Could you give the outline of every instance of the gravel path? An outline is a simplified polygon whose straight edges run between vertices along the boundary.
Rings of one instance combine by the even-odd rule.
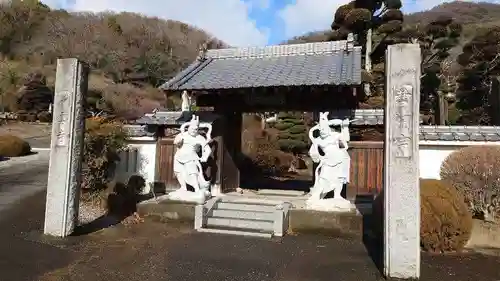
[[[79,224],[84,225],[82,224],[87,224],[106,214],[105,210],[96,206],[94,206],[80,202],[79,211]]]

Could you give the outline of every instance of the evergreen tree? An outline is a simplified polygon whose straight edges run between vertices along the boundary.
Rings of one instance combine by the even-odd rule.
[[[500,27],[495,27],[483,33],[478,34],[468,43],[463,48],[462,53],[457,60],[462,67],[461,74],[458,79],[459,86],[457,92],[457,107],[461,110],[462,116],[459,122],[464,124],[479,125],[477,124],[488,125],[492,123],[490,109],[489,94],[492,78],[500,75]]]
[[[349,32],[355,34],[357,39],[358,44],[364,47],[368,54],[364,56],[365,64],[365,70],[363,73],[363,81],[371,84],[375,91],[374,95],[383,95],[384,73],[384,66],[385,50],[388,45],[394,43],[393,35],[402,30],[403,14],[400,10],[402,5],[400,0],[387,0],[383,1],[371,0],[355,0],[339,7],[335,13],[334,20],[331,26],[332,30],[329,40],[342,40],[346,39]],[[371,91],[365,90],[369,95]],[[375,64],[372,71],[372,63]]]
[[[274,127],[279,130],[278,137],[278,145],[280,150],[297,154],[303,153],[307,149],[308,141],[308,137],[307,128],[301,114],[297,113],[286,112],[282,112],[278,114],[276,125],[275,123]]]
[[[401,40],[416,41],[420,44],[422,52],[422,60],[421,69],[422,73],[421,80],[421,101],[420,105],[421,113],[440,115],[440,111],[447,110],[444,108],[439,108],[439,100],[444,98],[449,93],[454,93],[456,89],[456,84],[449,72],[453,60],[450,60],[450,50],[458,45],[462,31],[462,27],[459,23],[455,23],[451,17],[445,16],[441,16],[427,25],[410,27],[399,33]]]
[[[453,22],[453,18],[441,16],[427,25],[406,26],[403,30],[403,14],[401,10],[402,4],[400,0],[377,1],[373,0],[355,0],[341,6],[336,11],[334,20],[331,26],[332,30],[329,40],[344,40],[350,32],[357,35],[357,43],[369,51],[364,56],[366,66],[362,76],[363,82],[371,84],[371,89],[364,92],[372,95],[364,100],[366,107],[380,107],[380,97],[384,97],[385,85],[385,52],[388,46],[393,44],[414,42],[420,44],[422,51],[421,109],[428,114],[439,114],[440,110],[438,100],[448,93],[455,91],[455,84],[447,73],[450,67],[450,49],[458,45],[462,29],[460,24]]]

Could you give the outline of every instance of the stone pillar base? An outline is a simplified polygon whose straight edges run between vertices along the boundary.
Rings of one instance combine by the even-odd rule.
[[[221,186],[218,184],[213,184],[211,187],[211,195],[214,196],[218,196],[222,195]]]
[[[319,211],[332,212],[350,212],[356,209],[355,205],[348,200],[343,198],[331,198],[327,199],[312,200],[310,199],[306,201],[306,209]]]
[[[203,191],[193,192],[180,189],[175,191],[171,192],[166,197],[170,200],[189,202],[201,204],[204,204],[207,200],[211,198],[211,194],[209,192]]]

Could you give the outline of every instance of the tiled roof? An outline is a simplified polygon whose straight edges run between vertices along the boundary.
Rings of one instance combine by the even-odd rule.
[[[194,112],[198,117],[199,115],[200,122],[206,122],[211,123],[220,117],[212,112],[206,111],[188,112],[162,111],[158,111],[158,112],[145,115],[139,119],[135,121],[136,124],[147,125],[180,125],[190,120]]]
[[[353,125],[384,125],[384,109],[357,109],[355,110],[338,110],[330,112],[329,117],[331,119],[337,118],[342,119],[348,118],[353,121],[350,123]]]
[[[354,47],[352,41],[345,40],[339,41],[255,47],[208,50],[203,58],[200,58],[159,88],[166,90],[208,90],[280,86],[319,85],[356,85],[361,84],[361,47]]]
[[[155,132],[152,132],[148,131],[148,129],[146,125],[124,125],[123,128],[128,135],[128,136],[133,137],[138,137],[155,136]]]
[[[420,141],[496,141],[500,141],[500,126],[428,126],[420,125],[419,134]],[[130,125],[124,126],[131,136],[153,136],[154,132],[148,132],[147,125],[179,125],[190,120],[193,113],[185,112],[172,112],[160,111],[153,114],[147,114],[136,121],[137,125]],[[384,124],[384,109],[358,109],[356,110],[343,110],[330,112],[329,118],[348,118],[354,121],[350,124],[357,125],[366,125],[371,126]],[[200,116],[200,121],[205,122],[214,122],[219,116],[211,112],[205,111],[197,111],[196,114]]]
[[[420,126],[420,140],[423,141],[500,141],[500,126]]]
[[[347,118],[354,121],[351,122],[352,125],[364,126],[363,125],[367,126],[384,125],[384,109],[356,109],[354,110],[343,110],[331,111],[328,118],[338,118],[342,119]],[[422,123],[422,119],[420,122]]]

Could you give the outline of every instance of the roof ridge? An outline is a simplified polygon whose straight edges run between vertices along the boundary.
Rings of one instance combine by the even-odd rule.
[[[351,40],[340,40],[338,41],[317,42],[309,43],[288,44],[280,45],[256,46],[219,49],[213,49],[207,50],[206,56],[209,58],[219,59],[232,58],[247,58],[270,57],[305,55],[310,55],[332,53],[342,51],[351,51],[355,48],[362,48],[360,47],[353,47]]]

